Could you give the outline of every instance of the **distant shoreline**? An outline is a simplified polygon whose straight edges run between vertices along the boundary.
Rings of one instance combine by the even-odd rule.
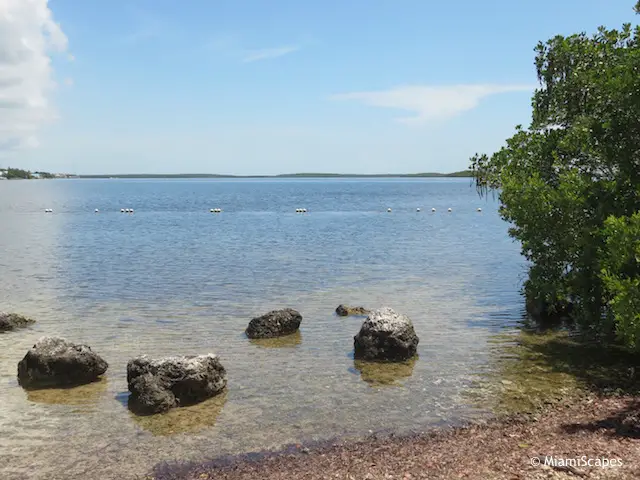
[[[469,178],[473,176],[471,171],[467,170],[451,173],[427,173],[405,174],[348,174],[326,173],[303,173],[272,175],[231,175],[209,174],[120,174],[78,175],[73,178],[92,179],[143,179],[166,178],[179,178],[183,179],[196,178],[237,178],[241,179],[246,178],[320,178],[456,178],[458,177]]]

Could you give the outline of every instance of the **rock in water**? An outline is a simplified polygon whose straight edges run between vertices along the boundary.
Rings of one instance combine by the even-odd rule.
[[[294,333],[298,330],[302,319],[301,314],[297,311],[290,308],[280,310],[274,310],[264,315],[251,320],[246,330],[246,335],[250,338],[270,338],[287,335]]]
[[[355,359],[378,361],[403,361],[415,356],[419,339],[415,332],[411,321],[407,316],[396,313],[393,309],[386,307],[370,312],[359,332],[354,338]]]
[[[23,328],[31,324],[35,323],[33,319],[14,313],[10,313],[0,312],[0,332],[12,331],[19,328]]]
[[[145,356],[141,356],[129,361],[127,367],[127,378],[129,391],[131,392],[130,403],[132,410],[142,414],[150,414],[164,412],[175,407],[193,404],[203,401],[219,393],[225,388],[227,381],[226,371],[220,362],[217,355],[209,355],[169,357],[154,359]]]
[[[18,380],[21,386],[30,388],[61,386],[75,386],[90,383],[106,372],[108,365],[102,358],[92,351],[89,346],[74,344],[62,338],[50,337],[43,337],[32,347],[18,364]]]
[[[342,304],[336,308],[336,314],[339,316],[362,315],[368,315],[370,311],[362,307],[353,307]]]

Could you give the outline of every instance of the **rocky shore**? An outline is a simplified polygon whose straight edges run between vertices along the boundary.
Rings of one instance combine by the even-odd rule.
[[[330,442],[324,445],[308,446],[297,445],[279,452],[227,457],[203,464],[161,464],[144,480],[234,480],[347,479],[352,480],[413,479],[530,480],[549,479],[575,479],[579,478],[628,480],[640,478],[640,398],[635,396],[607,396],[585,395],[572,400],[549,405],[537,413],[503,417],[485,423],[400,437],[389,436],[368,438],[358,442]],[[568,459],[575,459],[573,466]]]

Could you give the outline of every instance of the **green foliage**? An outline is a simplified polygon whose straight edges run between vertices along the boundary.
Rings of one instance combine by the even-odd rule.
[[[32,174],[28,171],[9,167],[7,170],[6,178],[9,179],[30,179]]]
[[[626,346],[640,351],[640,212],[630,217],[611,217],[605,221],[605,231],[606,243],[603,252],[603,267],[601,276],[609,296],[610,315],[615,319],[618,336]]]
[[[470,160],[480,193],[499,188],[502,205],[501,216],[511,224],[510,235],[521,242],[523,255],[530,261],[529,277],[525,285],[525,292],[528,298],[552,304],[571,298],[576,304],[576,318],[584,329],[601,334],[617,333],[631,348],[640,345],[637,296],[629,292],[638,285],[638,270],[634,275],[624,277],[611,261],[615,244],[610,223],[633,215],[640,210],[640,47],[640,28],[625,24],[621,30],[608,30],[602,27],[591,37],[583,33],[567,37],[557,36],[537,46],[535,63],[540,84],[532,99],[533,113],[531,125],[525,129],[520,126],[502,149],[491,156],[477,155]],[[635,231],[629,225],[628,236]]]

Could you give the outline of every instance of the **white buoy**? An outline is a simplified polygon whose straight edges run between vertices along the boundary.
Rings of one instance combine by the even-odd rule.
[[[422,210],[419,208],[417,208],[416,211],[419,212]]]
[[[210,213],[215,213],[214,209],[210,209]]]
[[[477,212],[481,212],[482,210],[479,206],[477,209]]]
[[[448,212],[452,212],[452,209],[450,208],[448,208]]]
[[[219,208],[217,208],[216,211],[216,213],[220,213],[223,211]]]
[[[120,210],[121,213],[124,213],[125,211],[122,207]]]
[[[434,212],[437,210],[434,208],[432,208],[431,211]]]
[[[393,211],[391,210],[393,209],[389,208],[388,207],[387,212],[391,213]]]
[[[302,213],[307,213],[307,209],[305,208],[303,208],[302,211]]]
[[[134,209],[129,209],[129,213],[134,213]]]
[[[95,213],[99,213],[99,209],[95,209]]]

